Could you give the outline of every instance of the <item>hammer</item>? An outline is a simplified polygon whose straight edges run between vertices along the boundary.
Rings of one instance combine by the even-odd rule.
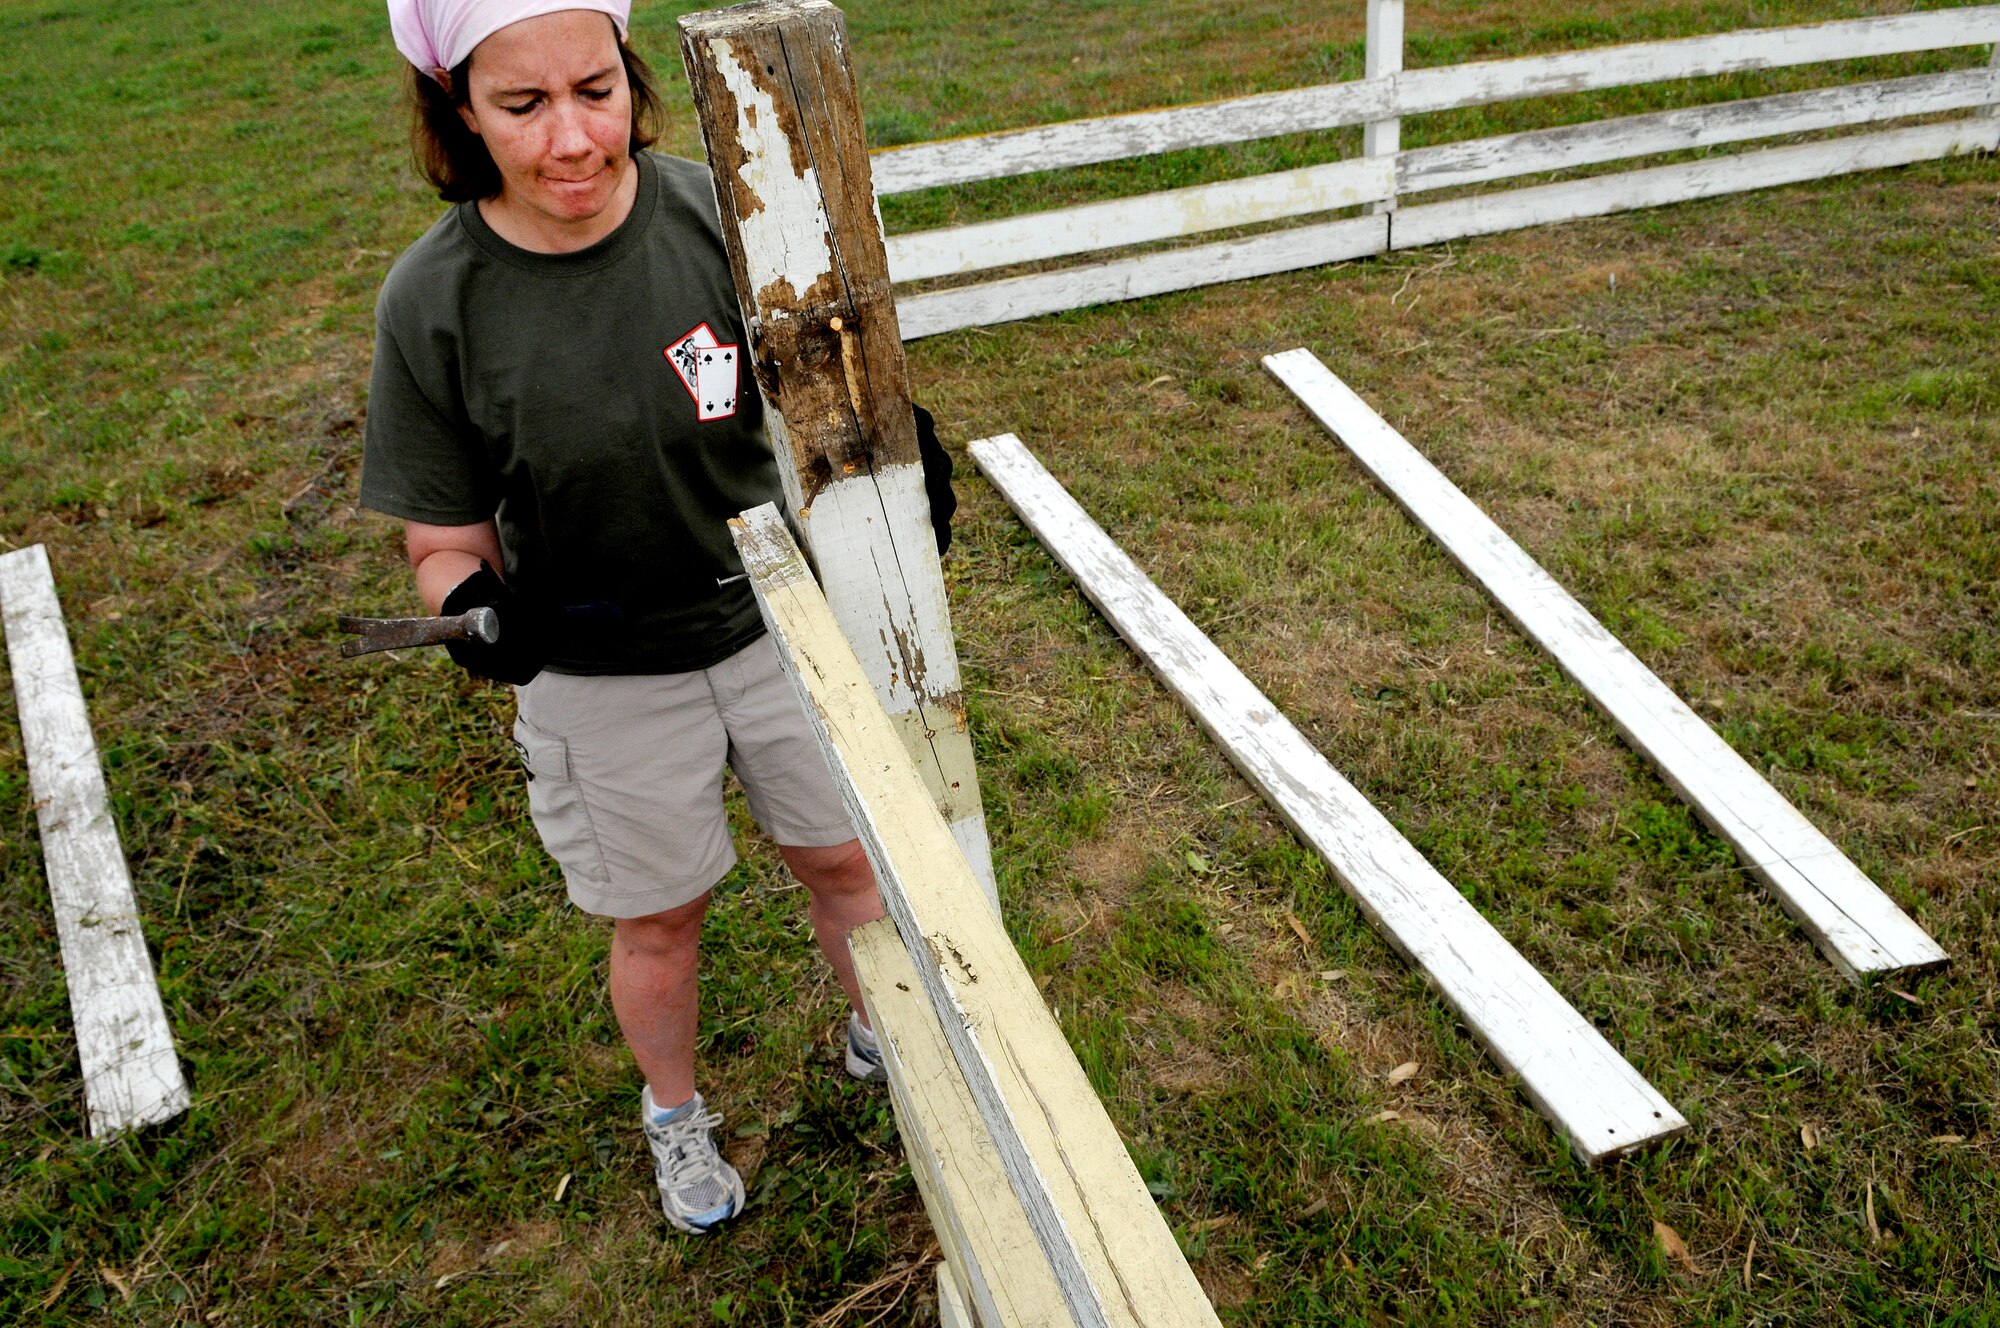
[[[496,644],[500,637],[499,616],[491,607],[476,607],[460,615],[439,617],[386,619],[342,616],[336,621],[340,631],[357,634],[360,639],[342,643],[341,655],[349,658],[369,653],[467,640]]]

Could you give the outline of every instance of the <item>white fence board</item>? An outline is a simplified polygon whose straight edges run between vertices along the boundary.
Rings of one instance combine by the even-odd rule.
[[[1944,963],[1946,953],[1666,686],[1473,503],[1307,349],[1265,357],[1264,363],[1514,621],[1552,656],[1706,822],[1730,844],[1844,973],[1857,979]]]
[[[1395,113],[1405,116],[1540,96],[1982,44],[2000,40],[2000,4],[1768,29],[1760,29],[1405,71],[1396,79]]]
[[[1388,216],[1370,216],[1296,227],[1243,239],[1174,249],[1120,260],[903,297],[897,302],[902,333],[906,341],[973,326],[984,326],[1078,308],[1304,268],[1382,252],[1389,242]]]
[[[1738,32],[1405,71],[1389,76],[1227,99],[1203,104],[1088,119],[878,150],[872,154],[874,188],[878,195],[1370,122],[1511,99],[2000,41],[2000,5],[1982,5],[1893,16]]]
[[[1078,1327],[1211,1328],[1218,1322],[1098,1098],[969,867],[776,508],[767,503],[730,524],[766,624],[818,737],[917,977],[1039,1245]]]
[[[1391,160],[1348,159],[1299,169],[966,225],[893,236],[887,242],[891,279],[900,282],[994,269],[1010,265],[1198,234],[1204,232],[1331,211],[1389,197],[1396,177]]]
[[[1400,209],[1396,214],[1391,239],[1394,249],[1415,248],[1461,238],[1888,167],[1977,151],[1991,151],[2000,140],[2000,120],[1974,118],[1758,151]]]
[[[1416,964],[1499,1064],[1520,1077],[1524,1091],[1587,1163],[1639,1147],[1685,1129],[1685,1120],[1309,742],[1088,516],[1012,434],[970,444],[974,461],[1099,609],[1298,834],[1324,857],[1338,879],[1390,942]]]
[[[2000,100],[2000,70],[1974,69],[1778,95],[1478,139],[1406,151],[1398,158],[1397,189],[1403,193],[1448,188],[1682,150],[1974,108]]]
[[[189,1097],[148,952],[126,863],[111,814],[99,759],[46,551],[39,544],[0,556],[0,598],[10,667],[84,1080],[90,1133],[97,1136],[167,1120],[187,1109]]]
[[[855,929],[849,939],[872,1025],[880,1038],[897,1125],[911,1169],[950,1271],[940,1270],[941,1296],[948,1276],[953,1290],[978,1311],[979,1322],[997,1325],[1064,1325],[1070,1317],[1025,1213],[1011,1189],[1001,1158],[970,1094],[893,921],[886,919]]]
[[[881,149],[871,154],[873,185],[878,197],[940,186],[1362,123],[1390,114],[1391,85],[1387,80],[1355,81],[1253,95],[1188,106],[1066,121],[1037,127]]]

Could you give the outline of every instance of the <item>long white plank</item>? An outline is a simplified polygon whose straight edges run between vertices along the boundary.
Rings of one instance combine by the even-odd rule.
[[[1893,16],[1737,32],[1405,71],[1394,75],[1135,113],[1073,120],[1048,125],[877,150],[871,154],[874,189],[879,195],[1363,123],[1504,100],[2000,41],[2000,5],[1982,5]]]
[[[886,919],[853,930],[850,945],[872,1025],[881,1041],[893,1108],[909,1165],[951,1273],[952,1289],[978,1310],[978,1322],[996,1325],[1061,1325],[1069,1322],[1060,1289],[1038,1246],[1032,1226],[1013,1193],[1000,1156],[972,1098],[893,921]]]
[[[1985,117],[1973,118],[1769,149],[1400,209],[1395,215],[1391,238],[1394,249],[1415,248],[1450,240],[1877,169],[1992,149],[2000,142],[2000,121]]]
[[[1390,942],[1416,965],[1500,1065],[1519,1076],[1524,1092],[1588,1164],[1685,1130],[1686,1121],[1315,748],[1094,522],[1010,433],[969,445],[975,462],[1083,591],[1297,833],[1324,857],[1344,887]]]
[[[1398,157],[1397,190],[1404,194],[1473,184],[1688,149],[1969,109],[2000,101],[2000,71],[1988,68],[1818,89],[1478,139],[1407,151]]]
[[[1752,30],[1404,71],[1396,80],[1395,113],[1405,116],[1526,98],[1674,80],[1984,44],[2000,40],[2000,4],[1935,10],[1901,15]]]
[[[46,550],[38,545],[0,555],[0,599],[10,667],[83,1075],[90,1133],[97,1137],[166,1120],[188,1109],[189,1097],[148,952],[124,855],[109,808],[108,797]]]
[[[1080,1328],[1207,1326],[1219,1323],[1077,1060],[979,885],[776,508],[766,504],[730,524],[767,626],[821,743],[915,973],[1071,1316]]]
[[[1113,261],[903,297],[897,303],[903,339],[907,340],[1073,309],[1299,269],[1383,252],[1389,245],[1388,217],[1369,216],[1291,228],[1243,239],[1180,248]]]
[[[891,279],[902,282],[978,271],[1329,211],[1386,198],[1392,193],[1396,175],[1390,160],[1345,159],[1310,167],[959,226],[893,236],[886,241]]]
[[[871,153],[873,187],[878,196],[967,182],[1362,123],[1390,114],[1391,82],[1385,79],[1321,85],[1162,109],[1065,121],[1042,126],[879,149]]]
[[[1265,357],[1264,363],[1514,621],[1552,656],[1715,832],[1727,840],[1842,972],[1856,980],[1944,963],[1947,954],[1764,779],[1473,503],[1307,349]]]

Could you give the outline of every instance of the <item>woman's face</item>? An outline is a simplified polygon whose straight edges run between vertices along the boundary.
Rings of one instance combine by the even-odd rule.
[[[588,224],[610,205],[631,162],[632,101],[611,18],[598,11],[566,10],[527,19],[498,30],[477,45],[469,67],[469,103],[460,110],[470,128],[482,138],[503,177],[502,206],[526,210],[561,225]]]

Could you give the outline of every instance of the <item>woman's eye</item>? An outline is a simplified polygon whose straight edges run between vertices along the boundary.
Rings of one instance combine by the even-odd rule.
[[[594,102],[604,102],[613,94],[609,88],[599,90],[584,90],[581,95]]]
[[[503,109],[513,116],[522,116],[534,109],[537,103],[534,99],[517,105],[503,105]]]

